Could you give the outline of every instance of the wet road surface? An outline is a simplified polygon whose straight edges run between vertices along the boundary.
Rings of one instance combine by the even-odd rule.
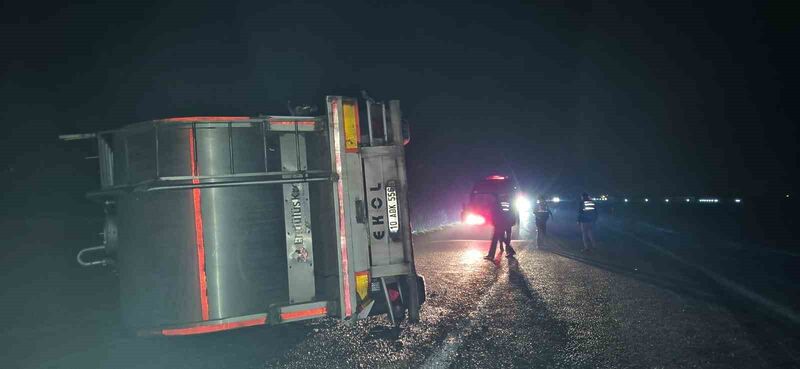
[[[763,273],[765,268],[726,260],[738,258],[734,251],[710,252],[716,246],[686,240],[675,246],[672,236],[609,219],[598,225],[598,251],[579,253],[580,241],[575,224],[556,216],[546,248],[535,248],[530,230],[524,226],[514,243],[518,251],[516,258],[499,257],[493,262],[482,259],[488,247],[489,228],[454,226],[414,237],[418,271],[426,277],[428,295],[418,324],[403,323],[399,329],[392,329],[387,318],[377,317],[352,323],[322,320],[271,327],[258,327],[192,337],[144,338],[129,336],[119,326],[115,282],[98,271],[65,268],[69,272],[37,274],[33,279],[19,270],[17,278],[29,279],[3,291],[3,342],[6,367],[41,368],[508,368],[544,367],[763,368],[799,367],[795,300],[784,295],[795,292],[797,257],[742,250],[761,265],[789,270],[788,274]],[[60,228],[50,233],[68,238],[72,228],[50,218],[40,227]],[[42,263],[65,264],[60,255],[38,255]],[[37,238],[48,237],[46,232],[35,235],[19,234],[17,242],[35,242]]]

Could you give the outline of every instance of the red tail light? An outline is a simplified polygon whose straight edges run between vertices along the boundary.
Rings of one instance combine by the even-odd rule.
[[[471,225],[482,225],[486,223],[486,221],[484,217],[480,215],[471,213],[469,213],[465,215],[464,224]]]

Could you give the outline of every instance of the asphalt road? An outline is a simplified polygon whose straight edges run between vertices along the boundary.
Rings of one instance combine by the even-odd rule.
[[[493,262],[482,259],[488,247],[489,229],[458,225],[414,237],[418,271],[426,277],[428,295],[418,324],[403,323],[399,329],[392,329],[387,319],[379,317],[353,323],[322,320],[271,327],[258,327],[192,337],[142,338],[130,336],[120,328],[113,278],[103,277],[103,272],[64,268],[69,272],[37,274],[35,280],[19,269],[6,276],[15,285],[3,289],[2,367],[39,368],[504,368],[550,367],[753,368],[800,367],[797,313],[798,256],[767,250],[737,249],[696,240],[631,223],[606,218],[598,226],[598,249],[588,254],[579,252],[580,240],[571,216],[556,214],[545,249],[534,247],[528,227],[522,227],[513,245],[519,250],[516,258],[499,257]],[[10,242],[45,242],[46,237],[69,238],[74,227],[47,218],[30,233],[20,232]],[[38,255],[42,263],[62,264],[62,259]]]

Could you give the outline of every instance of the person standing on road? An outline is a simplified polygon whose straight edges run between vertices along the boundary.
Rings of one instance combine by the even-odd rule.
[[[507,242],[506,234],[509,228],[513,227],[513,215],[510,203],[507,198],[500,197],[499,196],[492,209],[493,233],[488,253],[484,258],[488,260],[494,260],[498,243],[500,243],[502,248],[502,243]],[[508,241],[506,246],[507,256],[508,257],[514,256],[515,252]]]
[[[507,257],[512,257],[516,253],[511,244],[513,232],[513,226],[518,223],[517,213],[507,196],[503,196],[500,203],[502,212],[504,231],[504,240],[506,247],[505,249]]]
[[[585,252],[595,248],[595,242],[593,232],[593,226],[596,221],[598,216],[597,209],[595,202],[591,199],[587,193],[583,193],[581,199],[578,210],[578,218],[577,220],[580,226],[584,246],[581,251]]]
[[[552,213],[546,200],[544,196],[540,195],[538,198],[536,205],[534,209],[535,222],[537,231],[537,246],[540,248],[544,247],[544,240],[546,236],[547,228],[547,222],[552,215]]]

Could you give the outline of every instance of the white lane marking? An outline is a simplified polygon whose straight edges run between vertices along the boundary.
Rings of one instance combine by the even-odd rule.
[[[800,253],[784,250],[777,249],[767,246],[761,244],[753,243],[746,244],[735,242],[726,242],[718,244],[719,247],[728,249],[741,250],[753,251],[763,253],[769,253],[792,257],[800,257]]]
[[[452,330],[443,341],[441,346],[433,355],[429,356],[420,368],[423,369],[438,369],[449,368],[453,361],[457,352],[463,344],[466,337],[483,324],[486,319],[481,318],[485,315],[486,305],[495,298],[492,296],[495,295],[501,284],[499,282],[503,274],[507,272],[507,267],[503,267],[496,279],[487,292],[483,294],[476,307],[467,317],[467,321],[459,324],[456,329]]]
[[[415,235],[422,235],[434,232],[441,231],[454,226],[461,224],[460,222],[451,222],[453,223],[448,223],[435,227],[423,229],[418,229],[412,230],[412,234]]]
[[[776,313],[785,317],[796,323],[800,323],[800,317],[791,309],[767,298],[737,283],[732,281],[713,271],[702,266],[688,261],[668,250],[652,242],[642,239],[634,234],[606,227],[607,229],[620,234],[625,235],[653,248],[657,251],[670,257],[683,264],[698,270],[722,286],[746,298],[771,310]]]
[[[763,244],[750,242],[746,243],[730,241],[718,242],[717,247],[722,248],[740,250],[746,250],[761,253],[770,253],[793,257],[800,257],[800,253],[787,250],[779,249],[769,246]],[[643,225],[647,228],[659,229],[669,231],[667,233],[682,235],[682,233],[674,230],[662,228],[642,222],[636,222],[636,224]],[[620,228],[624,226],[622,221],[605,219],[605,224]]]

